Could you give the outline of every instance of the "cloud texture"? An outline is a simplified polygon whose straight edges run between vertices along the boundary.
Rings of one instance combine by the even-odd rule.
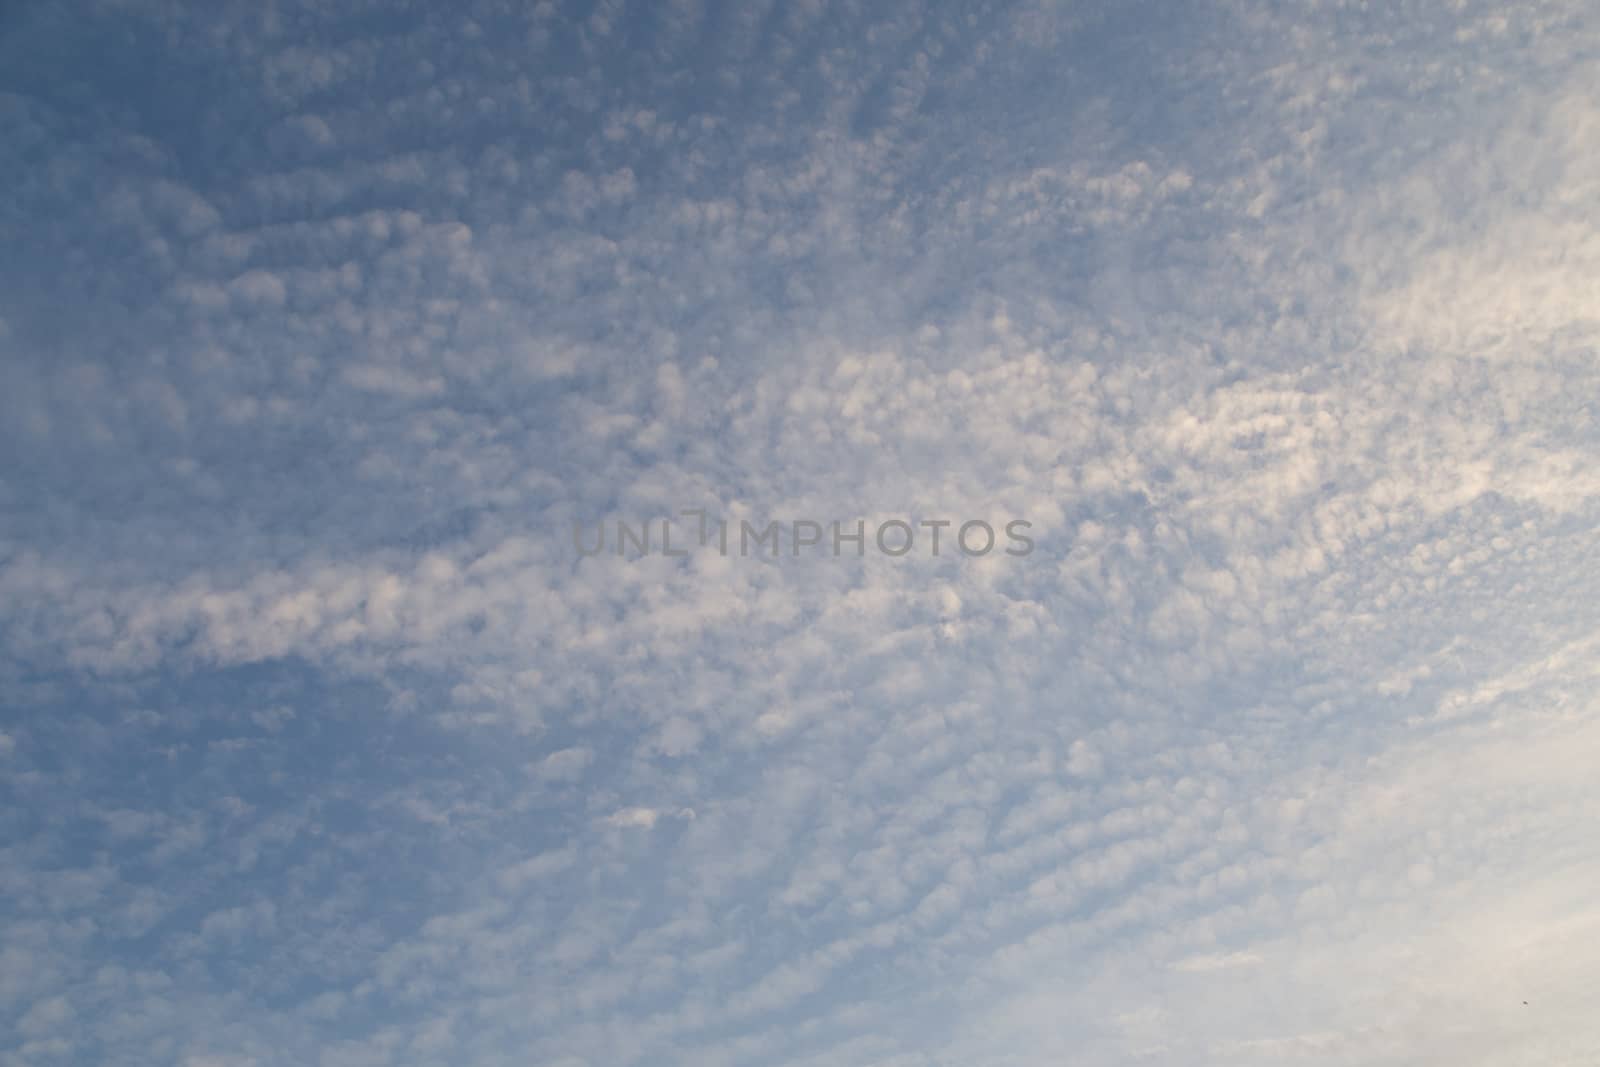
[[[215,3],[23,0],[0,12],[0,1036],[0,1065],[870,1065],[1591,1063],[1599,1051],[1599,691],[1600,101],[1592,4],[1518,5],[903,3]],[[1028,518],[1038,547],[1027,558],[932,556],[578,557],[572,524],[658,519],[690,507],[727,519]]]

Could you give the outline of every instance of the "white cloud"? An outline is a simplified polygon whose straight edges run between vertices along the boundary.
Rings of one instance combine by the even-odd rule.
[[[1594,40],[1580,4],[1540,3],[1512,22],[1483,4],[1386,13],[1244,4],[1134,26],[1108,8],[1023,4],[1000,15],[775,6],[720,21],[696,4],[672,5],[642,45],[620,11],[569,23],[553,5],[377,26],[324,11],[279,24],[208,9],[106,8],[111,33],[137,53],[82,78],[119,108],[89,116],[44,83],[0,104],[19,171],[0,434],[28,473],[0,493],[0,689],[22,716],[0,736],[11,804],[0,888],[11,907],[0,957],[1,1056],[216,1063],[803,1063],[1584,1062],[1598,1040],[1581,992],[1593,983],[1594,580],[1593,308],[1594,114],[1578,64]],[[658,520],[687,506],[735,519],[1028,516],[1039,548],[1029,559],[767,559],[574,557],[571,522]],[[117,72],[160,67],[174,48],[212,90],[168,97]],[[24,27],[49,55],[97,48],[67,23]],[[205,150],[182,131],[262,133]]]

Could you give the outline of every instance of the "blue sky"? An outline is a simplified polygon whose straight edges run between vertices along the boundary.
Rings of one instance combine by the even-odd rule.
[[[1600,1054],[1599,792],[1600,397],[1600,25],[1590,2],[1096,4],[159,2],[18,0],[0,18],[0,1065],[538,1065],[1585,1064]],[[1030,520],[1036,551],[993,556],[578,557],[572,524],[656,521],[687,507],[736,521]]]

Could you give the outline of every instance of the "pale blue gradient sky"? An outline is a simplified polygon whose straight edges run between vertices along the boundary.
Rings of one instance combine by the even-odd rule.
[[[1599,1051],[1600,435],[1600,102],[1594,4],[1096,3],[211,3],[13,0],[0,27],[0,1065],[577,1065],[1592,1064]],[[1027,558],[577,559],[571,522],[637,522],[688,507],[747,518],[1029,518],[1039,547]]]

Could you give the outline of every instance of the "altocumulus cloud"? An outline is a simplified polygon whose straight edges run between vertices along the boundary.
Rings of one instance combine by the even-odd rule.
[[[1593,5],[1110,4],[315,3],[17,2],[0,21],[0,1063],[229,1065],[762,1064],[870,1065],[1592,1063],[1600,1049],[1597,582],[1600,128]],[[634,525],[688,508],[728,520],[1029,520],[1030,554],[731,553],[685,538],[685,555],[574,552],[573,524]]]

